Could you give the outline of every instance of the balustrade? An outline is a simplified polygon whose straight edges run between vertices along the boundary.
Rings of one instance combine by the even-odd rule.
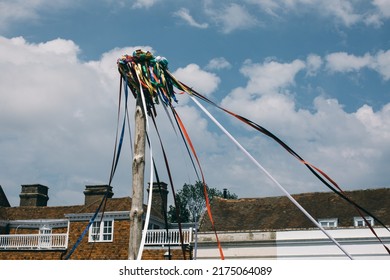
[[[0,250],[51,250],[66,249],[68,246],[68,234],[64,233],[65,234],[18,234],[0,235]],[[164,229],[160,229],[158,230],[148,230],[145,241],[145,245],[178,245],[182,244],[179,231],[178,229],[169,229],[168,231]],[[193,228],[182,229],[183,244],[190,244],[193,240]]]
[[[178,229],[169,229],[168,231],[165,229],[160,229],[158,230],[148,230],[147,234],[146,235],[145,245],[179,245],[182,243],[180,239],[180,234]],[[193,230],[194,229],[191,228],[187,229],[183,229],[182,232],[183,240],[183,244],[190,244],[193,240]]]
[[[65,234],[20,234],[0,235],[0,249],[6,249],[10,250],[14,249],[19,250],[27,249],[38,250],[47,250],[66,249],[68,244],[68,236],[65,232]]]

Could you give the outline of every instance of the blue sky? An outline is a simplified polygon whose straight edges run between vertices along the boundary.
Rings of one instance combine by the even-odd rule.
[[[0,171],[0,182],[13,205],[17,205],[21,184],[40,183],[49,186],[49,206],[83,203],[82,192],[86,184],[107,184],[115,136],[117,96],[119,87],[116,60],[123,54],[142,48],[167,58],[171,72],[184,82],[223,106],[249,118],[267,128],[286,142],[308,161],[325,171],[346,190],[389,186],[388,168],[390,155],[390,0],[384,0],[293,0],[191,1],[163,0],[113,1],[38,0],[30,1],[0,0]],[[178,110],[185,122],[199,154],[208,185],[227,189],[242,197],[255,197],[282,194],[207,118],[186,96],[179,96]],[[290,193],[297,193],[327,190],[302,166],[272,141],[249,130],[213,108],[208,108],[240,142]],[[162,114],[158,119],[173,171],[176,188],[196,180],[182,146]],[[130,150],[126,148],[113,184],[115,196],[125,196],[131,193]],[[162,179],[168,181],[161,161],[159,167]],[[156,159],[161,159],[156,141],[154,147]]]

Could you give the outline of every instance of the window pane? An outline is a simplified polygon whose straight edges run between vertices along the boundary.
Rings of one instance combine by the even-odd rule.
[[[94,222],[92,224],[90,230],[90,241],[112,241],[113,239],[113,221],[111,220],[107,220],[100,223],[100,221]]]
[[[99,240],[100,223],[101,222],[93,222],[92,226],[91,227],[91,239],[94,241]]]
[[[322,219],[324,220],[320,219],[319,222],[319,224],[324,227],[337,227],[338,223],[337,222],[337,218],[333,218],[331,219]]]

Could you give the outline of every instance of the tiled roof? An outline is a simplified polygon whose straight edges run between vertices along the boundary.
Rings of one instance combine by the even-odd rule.
[[[6,220],[6,216],[5,209],[4,207],[0,206],[0,221],[5,220]]]
[[[10,207],[0,209],[0,216],[9,220],[20,220],[43,219],[65,219],[65,214],[86,213],[94,213],[99,205],[100,200],[88,205],[62,206],[57,206],[49,207],[51,206],[39,207],[30,207],[26,206],[22,207]],[[129,211],[131,207],[131,199],[128,197],[121,198],[109,198],[106,204],[105,211],[109,212],[112,211]]]
[[[0,207],[0,220],[22,220],[45,219],[64,219],[66,214],[90,213],[94,213],[99,205],[101,201],[100,199],[88,205],[60,206],[31,207],[27,206],[9,207]],[[131,197],[123,197],[121,198],[109,198],[106,203],[105,210],[107,212],[126,211],[130,211],[131,207]],[[163,216],[161,212],[156,209],[152,207],[151,212],[151,216],[163,220]],[[146,214],[146,206],[144,206],[144,210]]]
[[[286,196],[281,197],[251,198],[232,200],[218,198],[214,198],[211,206],[213,218],[216,226],[217,231],[265,230],[309,228],[314,228],[315,226]],[[348,227],[353,226],[353,218],[360,216],[356,208],[332,192],[319,192],[315,193],[308,193],[292,195],[315,219],[338,218],[338,227]],[[390,188],[381,188],[346,192],[347,196],[374,215],[387,225],[390,225]],[[200,224],[200,231],[211,231],[211,226],[208,217],[208,215],[204,215]]]

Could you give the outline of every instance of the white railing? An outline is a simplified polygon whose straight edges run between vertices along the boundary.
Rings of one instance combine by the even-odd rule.
[[[66,249],[68,246],[68,234],[64,233],[65,234],[18,234],[0,235],[0,250],[57,250]],[[169,229],[168,232],[164,229],[160,229],[158,230],[148,230],[146,237],[145,245],[180,245],[181,243],[179,231],[178,229]],[[193,242],[193,228],[182,229],[183,244],[187,245]]]
[[[169,228],[168,233],[166,229],[160,229],[158,230],[148,230],[147,234],[146,235],[145,245],[180,245],[181,243],[179,231],[178,229],[170,229]],[[193,230],[194,229],[190,228],[188,229],[184,229],[182,230],[183,240],[183,244],[190,244],[193,240]]]
[[[68,245],[68,234],[64,233],[65,234],[20,234],[0,235],[0,250],[51,250],[66,249]]]

